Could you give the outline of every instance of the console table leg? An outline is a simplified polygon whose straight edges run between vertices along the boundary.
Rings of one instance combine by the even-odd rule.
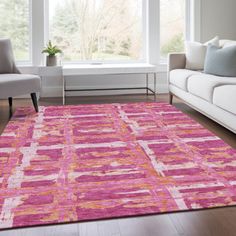
[[[62,92],[62,102],[64,106],[65,104],[65,95],[66,97],[65,92],[65,79],[63,75],[63,80],[62,87],[63,85]]]
[[[154,74],[154,96],[155,102],[157,99],[157,76],[155,72]]]
[[[149,85],[149,75],[147,72],[146,77],[146,94],[148,97],[149,93],[149,89],[148,91]]]

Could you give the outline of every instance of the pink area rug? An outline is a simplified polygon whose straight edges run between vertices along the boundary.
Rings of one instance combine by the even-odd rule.
[[[31,108],[23,108],[18,110],[0,138],[0,229],[83,221],[171,212],[236,205],[236,151],[201,126],[173,107],[164,103],[137,103],[131,104],[90,105],[51,107],[40,107],[40,112],[36,115]]]

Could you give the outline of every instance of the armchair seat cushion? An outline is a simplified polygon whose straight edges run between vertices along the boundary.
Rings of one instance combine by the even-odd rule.
[[[170,72],[169,80],[170,84],[171,84],[185,91],[187,91],[187,88],[188,80],[192,75],[196,75],[201,74],[201,72],[189,70],[187,69],[175,69]]]
[[[41,82],[41,78],[35,75],[21,74],[0,74],[0,99],[5,99],[9,97],[13,97],[26,94],[40,92]]]

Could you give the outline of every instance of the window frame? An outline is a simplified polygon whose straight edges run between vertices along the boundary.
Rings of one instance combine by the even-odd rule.
[[[162,70],[166,66],[166,62],[160,61],[160,14],[155,14],[160,11],[160,0],[142,0],[143,2],[143,46],[143,56],[142,60],[122,60],[91,61],[80,61],[79,64],[91,64],[95,63],[112,64],[121,64],[144,63],[148,63],[156,65],[158,69]],[[36,0],[38,1],[29,0],[30,6],[30,20],[29,18],[30,25],[29,42],[30,48],[29,47],[30,61],[17,61],[17,64],[25,66],[26,65],[40,66],[45,63],[45,55],[42,55],[41,52],[49,38],[49,0]],[[201,0],[186,0],[186,27],[185,31],[187,40],[200,40],[201,12]],[[73,62],[68,62],[67,64],[76,64]]]

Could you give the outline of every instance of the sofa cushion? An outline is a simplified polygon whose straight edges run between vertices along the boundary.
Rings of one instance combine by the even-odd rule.
[[[219,107],[236,115],[236,85],[223,85],[225,86],[220,86],[215,88],[213,96],[213,104],[214,104]]]
[[[0,98],[6,99],[5,98],[11,97],[28,94],[29,93],[33,93],[38,92],[40,91],[41,81],[40,77],[36,76],[37,75],[17,74],[0,74]]]
[[[219,76],[236,77],[236,45],[234,46],[226,47],[222,48],[216,47],[212,45],[208,45],[207,52],[205,62],[204,72],[208,74],[218,75]]]
[[[192,75],[201,74],[201,72],[195,71],[184,69],[175,69],[177,70],[172,70],[170,73],[169,79],[171,84],[174,85],[179,88],[185,91],[187,91],[187,84],[188,78],[192,76]]]
[[[207,101],[212,103],[213,101],[213,93],[215,88],[222,85],[236,84],[236,78],[232,77],[221,77],[212,75],[204,74],[203,73],[201,74],[191,76],[188,80],[187,91],[192,94],[201,98]]]

